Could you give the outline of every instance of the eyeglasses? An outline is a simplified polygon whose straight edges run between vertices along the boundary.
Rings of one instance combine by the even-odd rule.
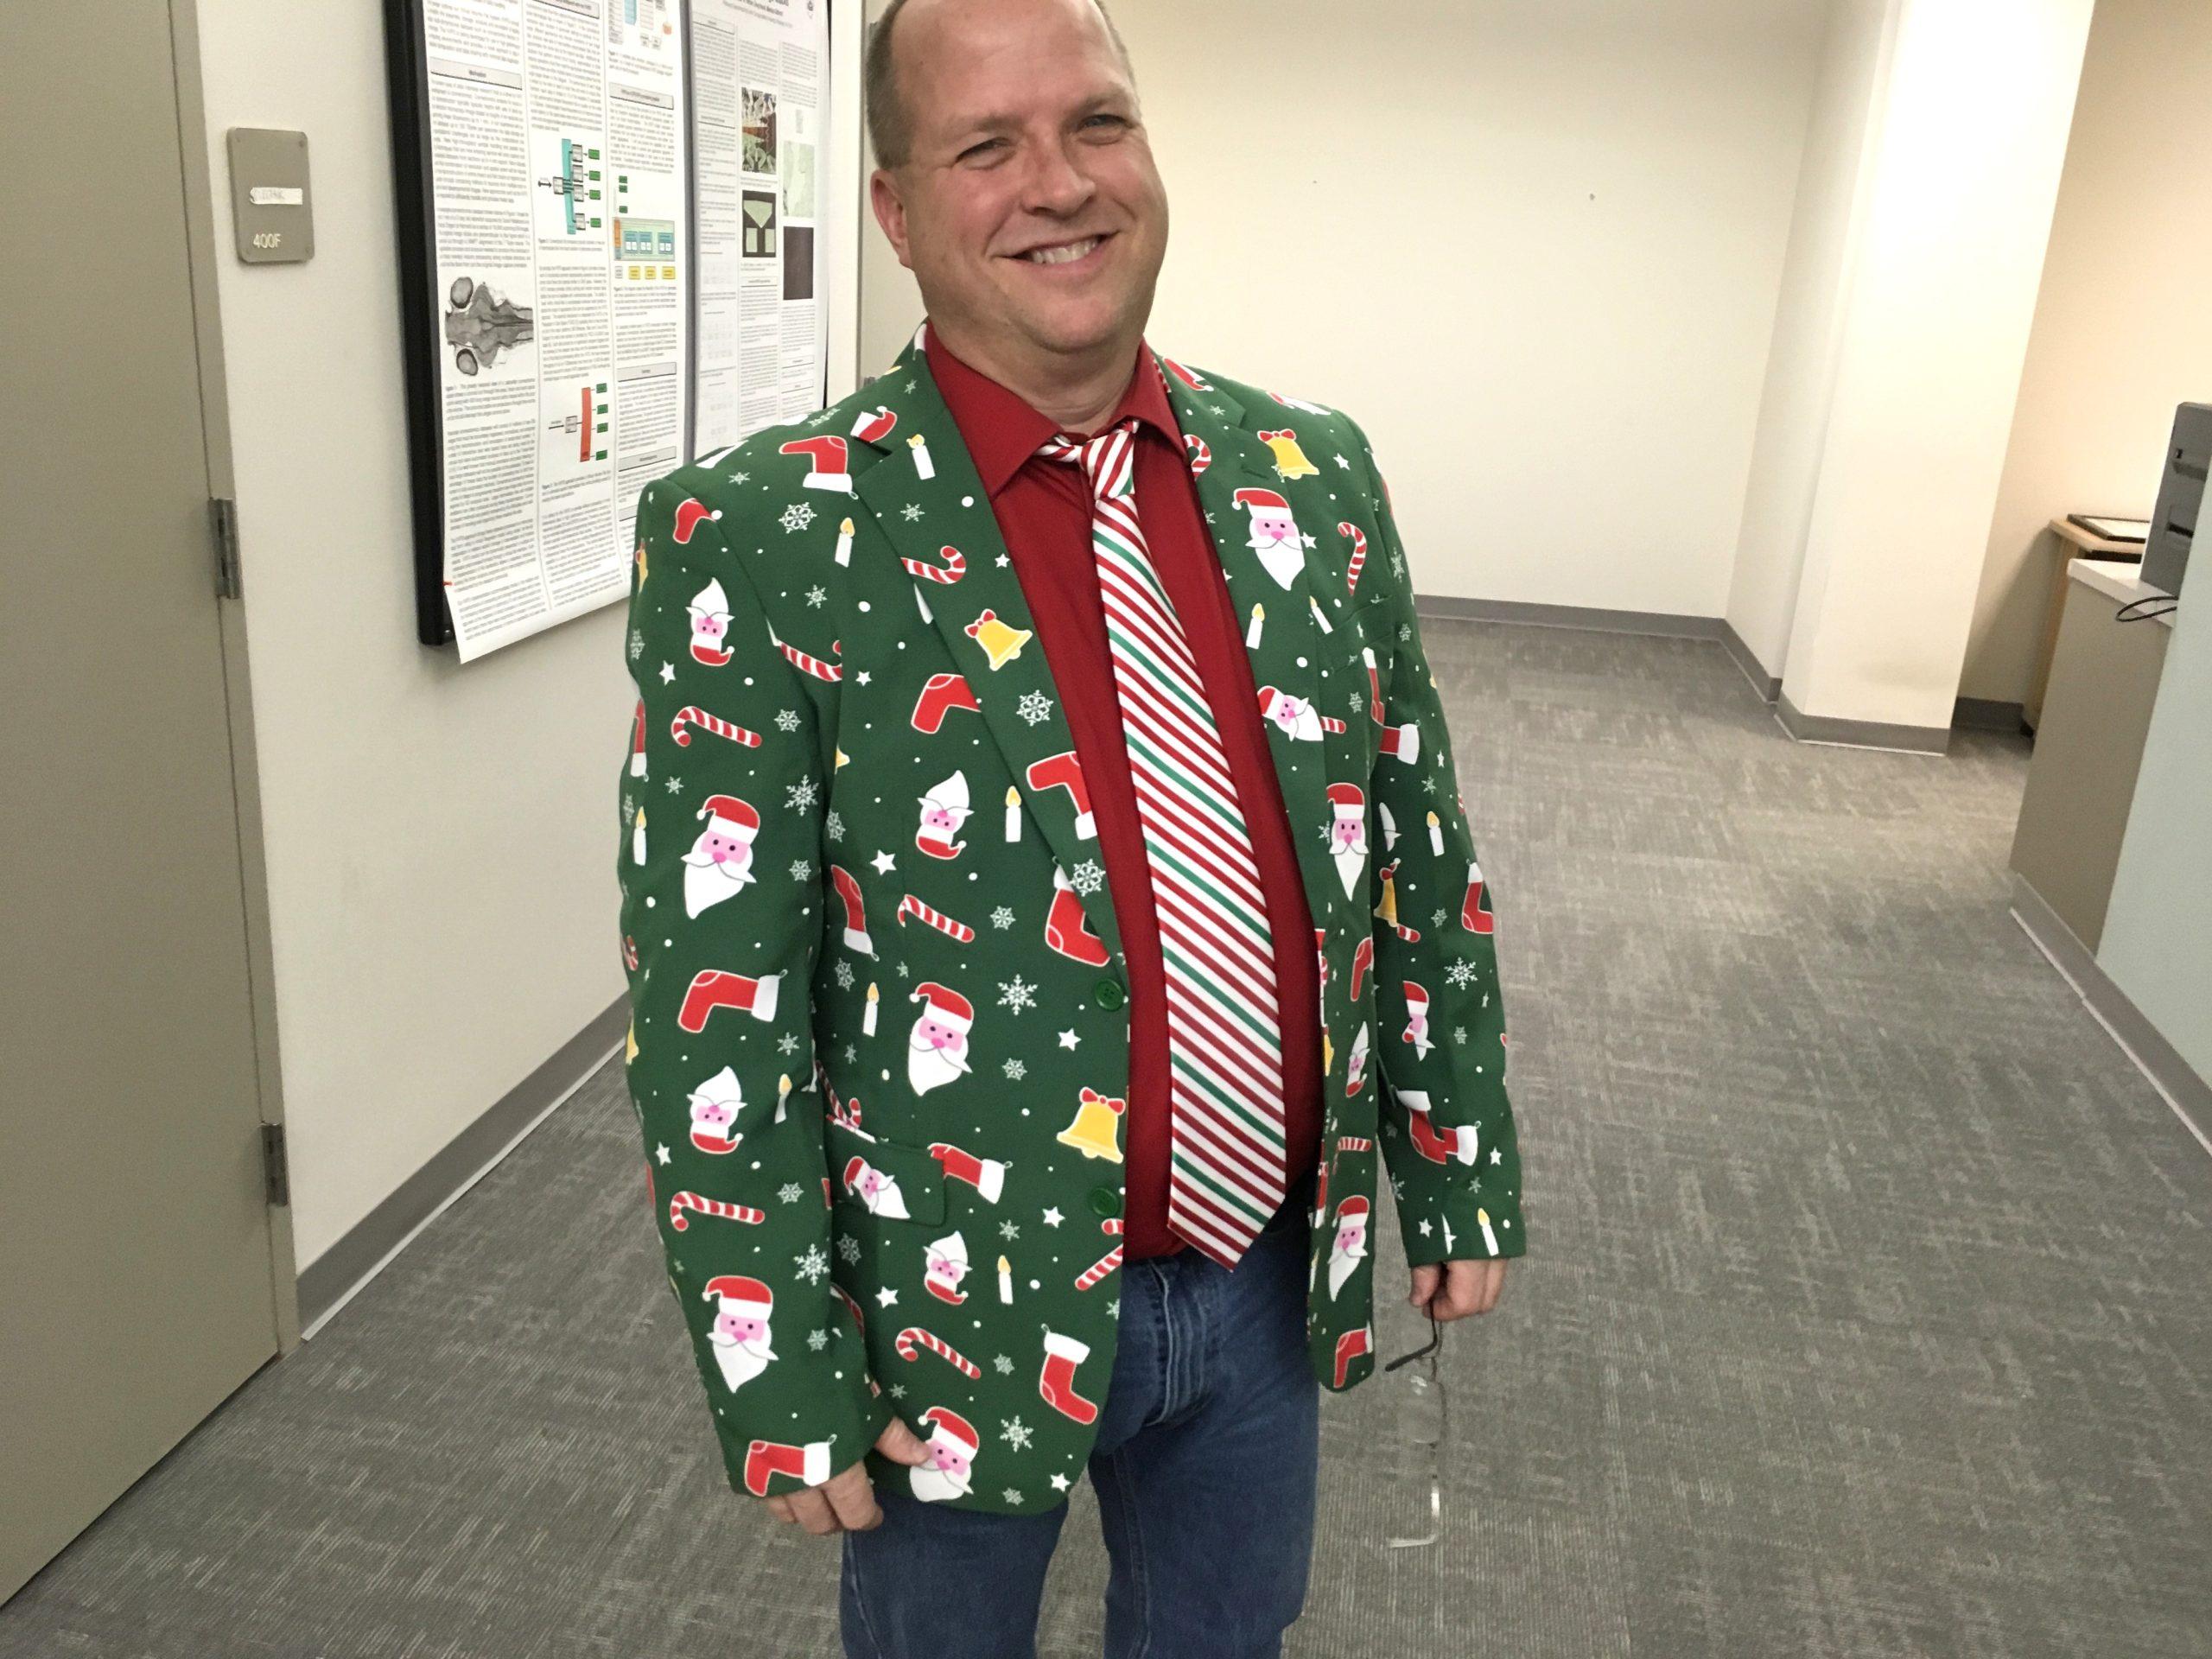
[[[1432,1313],[1428,1318],[1431,1336],[1426,1344],[1384,1364],[1383,1370],[1389,1372],[1416,1360],[1426,1361],[1423,1369],[1411,1376],[1411,1385],[1417,1400],[1434,1399],[1431,1432],[1414,1435],[1413,1445],[1427,1452],[1429,1526],[1425,1536],[1391,1536],[1385,1542],[1391,1548],[1425,1547],[1435,1543],[1440,1535],[1442,1478],[1444,1450],[1448,1436],[1448,1402],[1440,1370],[1444,1326]]]

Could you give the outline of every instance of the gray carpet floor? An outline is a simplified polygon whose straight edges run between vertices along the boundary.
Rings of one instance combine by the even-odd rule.
[[[1424,623],[1498,911],[1531,1243],[1493,1313],[1450,1329],[1447,1513],[1437,1547],[1389,1551],[1426,1503],[1407,1371],[1326,1402],[1320,1536],[1295,1659],[1770,1656],[2164,1659],[2212,1655],[2212,1162],[2007,916],[2005,862],[2028,755],[2021,740],[1966,733],[1944,759],[1793,745],[1714,645],[1441,620]],[[611,1064],[295,1355],[257,1376],[0,1612],[0,1656],[626,1656],[818,1659],[835,1654],[835,1547],[777,1526],[722,1484],[650,1227],[618,1061]],[[1089,1490],[1079,1486],[1041,1629],[1046,1659],[1096,1655],[1104,1559]],[[1421,1339],[1403,1303],[1385,1303],[1377,1331],[1388,1356]]]

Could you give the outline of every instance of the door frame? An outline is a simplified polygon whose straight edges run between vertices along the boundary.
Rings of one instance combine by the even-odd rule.
[[[266,865],[245,607],[253,588],[249,555],[252,527],[250,517],[239,524],[239,597],[216,600],[230,742],[232,783],[239,855],[239,893],[246,933],[258,1116],[264,1124],[282,1126],[284,1116]],[[168,0],[191,291],[208,493],[236,500],[218,284],[219,244],[200,53],[198,0]],[[298,1274],[290,1205],[268,1207],[270,1300],[279,1360],[299,1344]]]

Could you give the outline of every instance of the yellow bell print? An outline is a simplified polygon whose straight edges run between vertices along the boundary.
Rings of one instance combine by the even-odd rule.
[[[1268,446],[1276,457],[1276,469],[1280,477],[1286,480],[1293,477],[1318,475],[1319,470],[1305,454],[1293,429],[1285,429],[1273,431],[1262,430],[1257,433],[1258,437]]]
[[[1118,1164],[1123,1160],[1118,1141],[1119,1123],[1127,1102],[1122,1098],[1103,1096],[1087,1086],[1081,1090],[1081,1101],[1072,1123],[1055,1138],[1083,1153],[1087,1159],[1103,1159]]]
[[[996,618],[993,611],[986,608],[976,620],[966,626],[964,631],[976,640],[985,651],[990,668],[995,671],[1018,654],[1022,646],[1033,637],[1030,630],[1015,628]]]
[[[639,1047],[635,1036],[634,1015],[626,1033],[626,1044],[625,1057],[626,1065],[635,1061],[639,1052]]]
[[[648,562],[645,541],[640,537],[636,547],[634,556],[637,570],[637,586],[642,589],[646,583]]]

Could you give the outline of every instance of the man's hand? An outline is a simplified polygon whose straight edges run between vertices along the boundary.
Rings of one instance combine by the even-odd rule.
[[[819,1485],[765,1498],[766,1508],[779,1519],[798,1524],[810,1535],[825,1535],[848,1530],[873,1529],[883,1518],[862,1461],[857,1461]],[[894,1414],[874,1442],[874,1448],[896,1462],[916,1466],[929,1460],[929,1448]]]
[[[1494,1306],[1502,1290],[1506,1258],[1448,1261],[1441,1263],[1416,1266],[1412,1268],[1410,1303],[1416,1310],[1425,1311],[1440,1322],[1449,1322],[1473,1313],[1487,1313]]]

